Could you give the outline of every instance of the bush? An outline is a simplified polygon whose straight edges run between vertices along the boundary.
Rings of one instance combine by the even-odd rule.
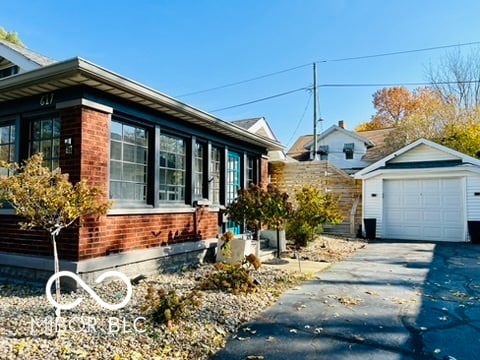
[[[296,201],[296,207],[287,225],[286,232],[288,238],[294,240],[296,246],[306,246],[315,236],[323,231],[323,225],[327,223],[336,224],[340,223],[342,219],[338,205],[338,197],[331,193],[324,192],[312,186],[305,186],[300,191],[296,191],[295,195]]]
[[[198,291],[194,290],[187,294],[181,296],[177,294],[175,290],[171,290],[167,292],[164,288],[157,289],[152,286],[149,286],[145,298],[146,302],[142,307],[142,311],[147,311],[151,313],[152,319],[155,323],[164,323],[169,327],[171,327],[173,321],[175,320],[189,315],[193,310],[201,305],[201,295]]]
[[[201,282],[200,287],[201,290],[219,290],[233,293],[233,294],[237,295],[241,293],[248,293],[255,292],[257,287],[254,279],[250,275],[250,271],[243,266],[242,263],[231,264],[221,263],[217,263],[215,266],[216,270],[208,275],[206,279]]]

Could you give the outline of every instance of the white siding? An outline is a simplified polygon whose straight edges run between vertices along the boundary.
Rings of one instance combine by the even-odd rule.
[[[459,158],[447,153],[426,145],[422,144],[408,151],[401,155],[390,160],[389,163],[413,162],[424,161],[430,161],[453,160],[459,160]]]
[[[318,146],[324,145],[328,145],[328,161],[340,169],[362,168],[370,164],[369,163],[361,160],[366,152],[366,148],[365,144],[357,139],[339,131],[334,131],[318,142]],[[353,159],[345,159],[345,154],[343,150],[346,143],[354,143],[354,150]]]
[[[376,218],[376,237],[381,238],[382,236],[381,230],[383,221],[382,217],[383,211],[383,182],[381,177],[375,177],[364,181],[363,198],[363,218]]]
[[[480,175],[471,175],[466,178],[466,198],[467,220],[471,220],[480,221]],[[479,195],[475,195],[476,192]]]

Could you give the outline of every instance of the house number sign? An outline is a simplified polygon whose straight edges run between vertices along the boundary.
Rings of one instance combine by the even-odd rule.
[[[40,101],[39,102],[41,106],[45,106],[53,104],[54,97],[54,93],[48,93],[50,94],[45,94],[40,97]]]

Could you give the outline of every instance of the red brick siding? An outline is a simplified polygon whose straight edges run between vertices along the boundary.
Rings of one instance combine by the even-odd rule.
[[[197,209],[197,213],[129,215],[115,215],[84,219],[82,225],[63,230],[58,238],[59,258],[76,261],[136,249],[149,248],[169,244],[214,238],[218,235],[218,213],[208,211],[208,209]],[[70,174],[70,180],[75,183],[81,179],[87,179],[90,184],[102,187],[107,199],[109,159],[109,123],[110,115],[93,109],[81,107],[74,107],[61,110],[62,132],[60,165],[63,172]],[[49,256],[53,255],[49,234],[42,231],[34,231],[20,230],[17,224],[18,218],[13,216],[0,215],[0,251]],[[69,155],[65,154],[65,145],[63,141],[68,138],[72,139],[73,154]],[[262,160],[262,181],[267,179],[265,172],[266,164]]]
[[[217,226],[218,216],[216,212],[211,212],[199,208],[196,215],[192,213],[170,214],[129,215],[107,216],[97,220],[89,219],[85,222],[80,231],[79,260],[137,249],[148,248],[204,239],[217,237]],[[196,228],[197,236],[195,236],[195,216],[197,223]]]

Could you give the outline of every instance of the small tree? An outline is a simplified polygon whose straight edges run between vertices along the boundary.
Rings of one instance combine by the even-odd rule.
[[[338,197],[332,193],[324,192],[312,186],[305,186],[300,191],[296,191],[296,206],[290,220],[287,225],[288,236],[294,240],[297,245],[304,246],[313,239],[315,235],[320,234],[323,230],[323,225],[327,223],[336,224],[340,223],[342,219],[338,205]]]
[[[32,229],[36,228],[45,230],[49,233],[52,242],[54,259],[54,273],[59,272],[59,263],[56,240],[61,230],[68,227],[84,216],[97,216],[106,214],[111,204],[106,200],[102,200],[102,191],[98,188],[89,186],[84,179],[73,185],[68,178],[68,174],[62,174],[60,169],[52,170],[42,165],[43,161],[43,154],[36,154],[22,164],[0,162],[0,168],[5,168],[10,176],[0,177],[0,200],[8,202],[14,209],[17,215],[21,217],[19,224],[22,229]],[[56,289],[57,303],[60,299],[60,280],[56,278]]]
[[[245,223],[246,227],[257,229],[257,239],[259,239],[259,232],[262,224],[273,227],[278,230],[282,229],[291,213],[292,207],[288,200],[288,194],[281,192],[271,184],[266,189],[252,183],[248,189],[240,189],[236,198],[227,209],[227,213],[231,220],[238,223]],[[277,233],[277,242],[278,240],[278,231]]]

